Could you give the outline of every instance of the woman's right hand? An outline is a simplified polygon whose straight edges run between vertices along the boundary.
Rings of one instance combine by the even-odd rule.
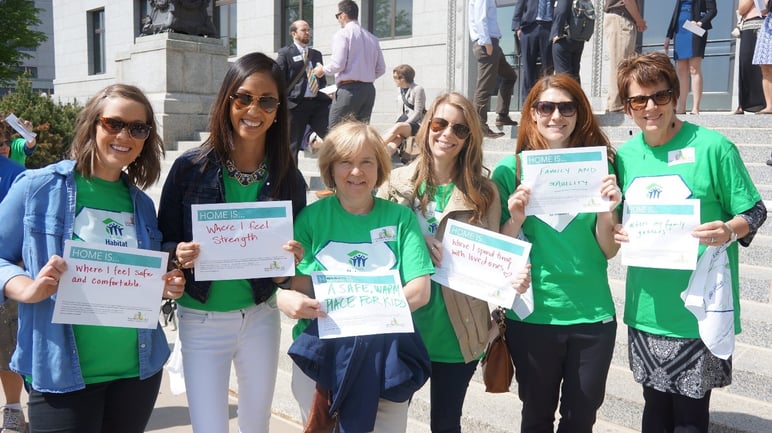
[[[293,290],[287,289],[277,290],[276,300],[278,309],[283,312],[289,317],[293,319],[313,319],[322,317],[326,317],[326,313],[321,309],[321,305],[319,301],[310,297],[303,293]]]
[[[196,260],[200,253],[200,244],[197,242],[179,242],[175,249],[175,255],[181,269],[190,269],[194,267]]]
[[[7,282],[4,290],[5,296],[16,301],[26,303],[36,303],[47,299],[57,291],[62,274],[67,270],[67,265],[64,259],[57,255],[53,255],[45,265],[40,270],[34,280],[26,276],[22,275],[12,278]]]

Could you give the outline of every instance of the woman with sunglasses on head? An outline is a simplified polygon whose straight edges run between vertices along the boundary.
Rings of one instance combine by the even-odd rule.
[[[492,178],[498,187],[502,205],[501,232],[514,237],[521,233],[532,245],[530,256],[534,310],[523,319],[507,309],[506,332],[507,343],[515,366],[519,397],[523,403],[521,425],[521,432],[554,432],[554,415],[559,403],[560,418],[557,431],[577,433],[591,432],[604,397],[606,380],[614,348],[616,329],[615,310],[607,276],[607,261],[617,253],[619,247],[613,240],[613,229],[618,219],[614,209],[622,199],[614,173],[604,176],[600,193],[610,201],[607,212],[551,215],[525,215],[525,208],[531,196],[531,189],[521,183],[520,151],[606,146],[609,171],[613,173],[614,151],[591,110],[590,102],[575,79],[563,73],[540,78],[526,97],[522,116],[530,121],[521,122],[515,154],[502,159],[495,169]]]
[[[179,329],[187,397],[193,431],[199,433],[228,433],[228,405],[231,362],[235,366],[239,387],[238,420],[240,432],[268,432],[270,411],[277,371],[280,336],[280,323],[274,295],[278,284],[289,287],[290,278],[264,278],[198,282],[195,277],[196,260],[200,252],[200,244],[193,242],[191,206],[195,204],[230,203],[279,200],[291,200],[294,216],[306,205],[306,184],[296,166],[289,145],[289,121],[283,72],[272,59],[261,53],[251,53],[240,58],[230,65],[211,110],[210,135],[200,147],[186,152],[175,161],[164,186],[160,203],[159,225],[164,235],[163,244],[187,278],[184,296],[178,301]],[[296,242],[289,240],[285,247],[299,259],[304,253]]]
[[[731,273],[731,290],[733,294],[735,334],[740,332],[739,303],[738,250],[736,241],[747,247],[766,218],[766,209],[734,144],[720,134],[677,118],[676,111],[680,88],[677,74],[666,54],[653,52],[628,58],[619,64],[617,83],[626,112],[643,132],[622,145],[617,153],[618,173],[626,201],[700,199],[700,224],[691,232],[699,241],[701,255],[707,246],[720,247],[729,242],[726,251]],[[689,285],[693,271],[628,266],[627,271],[624,320],[628,327],[629,361],[635,380],[643,386],[644,406],[642,428],[643,433],[686,431],[707,433],[709,424],[709,402],[712,388],[731,384],[731,359],[722,359],[711,353],[700,338],[697,319],[684,305],[681,294]],[[629,241],[627,234],[619,224],[614,238],[619,242]]]
[[[453,219],[498,232],[501,208],[496,187],[486,176],[488,169],[483,167],[482,130],[479,117],[472,103],[460,93],[448,93],[438,97],[429,108],[427,122],[420,128],[416,137],[420,148],[420,155],[413,164],[393,170],[388,181],[379,188],[378,196],[406,206],[413,210],[419,222],[434,265],[439,266],[442,260],[442,240],[448,220]],[[430,421],[432,433],[461,433],[460,421],[467,388],[487,344],[491,319],[487,302],[452,290],[432,281],[430,302],[413,313],[414,321],[432,360],[431,403]],[[528,288],[528,272],[524,271],[513,284],[522,293]]]
[[[107,87],[90,99],[79,115],[69,159],[35,170],[29,170],[21,174],[0,206],[0,219],[11,223],[0,226],[0,282],[5,297],[19,302],[19,320],[17,345],[10,368],[24,377],[30,389],[28,407],[30,432],[51,432],[92,433],[111,432],[144,433],[160,387],[163,365],[169,355],[168,343],[159,324],[153,329],[76,325],[52,323],[56,292],[67,264],[63,258],[64,242],[70,240],[113,245],[118,242],[133,248],[160,250],[161,240],[152,200],[139,189],[147,187],[159,179],[163,145],[157,131],[152,107],[143,93],[134,86],[115,84]],[[174,299],[181,297],[185,281],[181,271],[173,270],[163,275],[164,285],[163,297]],[[122,225],[120,233],[108,230],[105,220]]]

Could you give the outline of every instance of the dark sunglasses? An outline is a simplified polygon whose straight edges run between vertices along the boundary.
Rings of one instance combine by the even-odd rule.
[[[339,19],[340,15],[344,13],[343,12],[339,12],[335,14],[335,18],[338,19]]]
[[[657,92],[651,95],[640,95],[627,98],[627,102],[632,110],[642,110],[647,106],[650,99],[658,106],[667,104],[672,101],[673,93],[673,89],[665,89]]]
[[[429,127],[431,131],[435,132],[443,132],[450,124],[452,132],[460,139],[465,140],[470,134],[470,129],[468,126],[461,124],[451,124],[445,119],[437,117],[432,117]]]
[[[246,93],[235,93],[230,96],[230,98],[235,104],[237,109],[243,109],[249,107],[256,101],[261,110],[267,113],[271,113],[277,110],[280,103],[276,97],[264,96],[256,97]]]
[[[566,102],[538,101],[533,105],[540,117],[547,117],[552,115],[557,108],[560,115],[564,117],[572,117],[576,115],[577,109],[577,105],[574,101]]]
[[[106,117],[99,117],[99,122],[103,129],[109,133],[115,135],[119,134],[122,130],[126,129],[129,134],[133,139],[144,140],[149,137],[152,127],[145,123],[138,122],[128,123],[118,119]]]

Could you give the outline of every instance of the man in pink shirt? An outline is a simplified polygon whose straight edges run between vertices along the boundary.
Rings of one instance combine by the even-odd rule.
[[[353,0],[343,0],[338,3],[338,12],[335,16],[342,28],[333,37],[331,59],[326,64],[317,66],[314,72],[319,78],[326,74],[334,74],[337,89],[330,108],[329,127],[331,128],[343,118],[350,115],[363,122],[369,122],[375,99],[375,89],[373,82],[385,72],[385,61],[377,38],[362,27],[358,21],[359,8]]]

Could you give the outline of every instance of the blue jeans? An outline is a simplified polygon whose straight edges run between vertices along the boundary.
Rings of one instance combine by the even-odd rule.
[[[109,433],[143,433],[153,410],[162,379],[163,369],[154,375],[144,380],[137,378],[123,379],[87,385],[84,389],[66,393],[44,393],[29,388],[29,433]]]
[[[228,407],[230,372],[232,363],[236,371],[238,386],[238,425],[241,432],[267,432],[269,428],[270,412],[277,372],[280,336],[280,320],[274,297],[265,302],[242,310],[226,312],[209,312],[179,306],[179,334],[183,359],[183,366],[189,410],[193,433],[228,433]]]

